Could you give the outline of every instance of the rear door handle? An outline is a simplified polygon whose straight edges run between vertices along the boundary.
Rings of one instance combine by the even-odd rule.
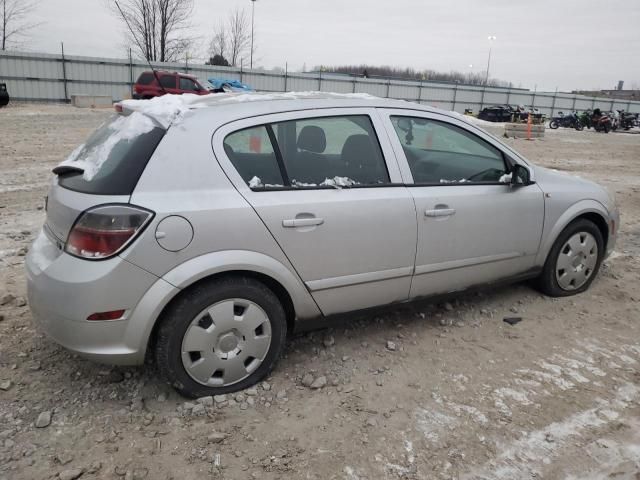
[[[324,219],[320,218],[312,217],[314,218],[305,218],[287,219],[282,221],[283,227],[287,228],[291,228],[311,226],[316,226],[324,224]]]
[[[439,209],[425,210],[425,216],[430,217],[441,217],[450,216],[455,214],[456,210],[452,208],[443,208]]]

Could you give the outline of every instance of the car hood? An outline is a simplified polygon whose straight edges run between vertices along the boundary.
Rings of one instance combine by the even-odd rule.
[[[576,202],[582,200],[589,199],[597,201],[603,205],[610,213],[616,209],[615,198],[607,189],[597,183],[566,172],[534,165],[535,179],[539,186],[545,194],[555,195],[570,196],[574,197]]]

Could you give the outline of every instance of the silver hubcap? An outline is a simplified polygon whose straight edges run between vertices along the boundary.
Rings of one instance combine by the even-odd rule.
[[[574,290],[579,288],[584,285],[591,276],[598,260],[598,248],[595,238],[590,233],[584,232],[578,232],[569,238],[560,251],[557,261],[556,268],[556,276],[559,286],[564,290]]]
[[[205,309],[192,320],[183,338],[182,345],[182,361],[187,373],[198,383],[209,386],[227,386],[241,381],[257,369],[267,355],[271,342],[271,326],[267,315],[261,307],[247,299],[229,299],[217,303]]]

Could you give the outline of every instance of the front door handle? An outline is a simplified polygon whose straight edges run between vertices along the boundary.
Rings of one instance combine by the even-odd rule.
[[[450,216],[455,214],[456,210],[452,208],[436,208],[438,209],[426,210],[425,212],[425,216],[430,217],[443,217]]]
[[[283,227],[287,228],[291,228],[313,226],[323,225],[325,219],[314,217],[311,218],[303,218],[287,219],[282,221]]]

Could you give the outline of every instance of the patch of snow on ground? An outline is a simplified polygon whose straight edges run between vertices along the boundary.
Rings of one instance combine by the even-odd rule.
[[[495,390],[494,395],[501,399],[509,398],[523,405],[532,405],[533,403],[528,397],[526,392],[509,388],[502,388]]]
[[[516,371],[519,375],[530,376],[541,382],[551,383],[562,390],[567,390],[573,388],[575,385],[560,376],[549,373],[536,370],[524,369],[520,369]]]
[[[440,434],[444,430],[455,423],[457,423],[455,418],[442,413],[421,408],[419,408],[415,411],[416,425],[419,431],[423,433],[424,437],[428,440],[433,441],[437,441]]]
[[[483,425],[488,423],[488,419],[481,411],[476,408],[472,406],[461,404],[457,404],[452,402],[448,402],[447,406],[455,412],[459,416],[464,413],[470,416],[475,422]]]
[[[562,448],[568,443],[576,444],[575,437],[579,437],[589,429],[601,427],[610,422],[611,412],[604,416],[601,407],[596,407],[573,414],[559,422],[552,423],[541,429],[530,432],[523,438],[498,447],[501,452],[496,459],[489,462],[479,469],[474,470],[460,476],[461,480],[483,479],[500,480],[510,480],[520,478],[530,478],[534,475],[539,476],[539,466],[541,459],[544,464],[550,464],[553,459],[562,455]],[[626,384],[617,390],[613,402],[619,410],[625,409],[638,399],[640,388],[630,384]]]

